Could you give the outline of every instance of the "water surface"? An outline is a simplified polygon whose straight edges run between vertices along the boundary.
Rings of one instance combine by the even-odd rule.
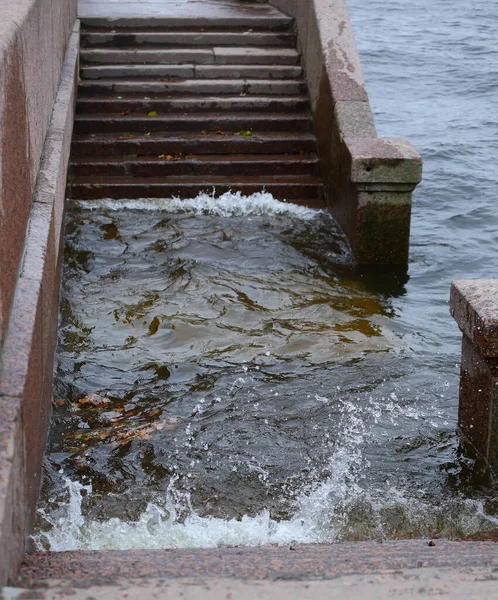
[[[498,135],[496,119],[498,49],[494,25],[498,2],[458,4],[445,0],[410,2],[349,0],[349,6],[380,136],[409,138],[424,157],[425,177],[414,196],[411,254],[408,277],[393,279],[385,275],[363,275],[347,267],[347,251],[331,220],[323,214],[279,214],[269,204],[234,215],[217,209],[162,213],[76,211],[69,220],[56,406],[46,469],[39,541],[56,549],[79,547],[166,547],[426,536],[453,537],[496,526],[497,506],[496,488],[472,474],[472,463],[461,456],[456,429],[460,333],[448,314],[448,293],[452,278],[493,277],[497,270],[495,202],[498,176],[495,166]]]

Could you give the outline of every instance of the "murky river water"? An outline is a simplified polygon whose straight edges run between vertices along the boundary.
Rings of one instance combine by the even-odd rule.
[[[492,485],[472,475],[471,465],[459,455],[456,429],[460,335],[447,310],[451,279],[494,276],[497,266],[494,198],[498,185],[495,163],[498,141],[496,116],[498,53],[495,26],[498,2],[457,4],[446,0],[422,0],[417,3],[349,0],[349,4],[380,136],[407,136],[425,157],[425,179],[414,196],[411,256],[408,276],[362,275],[347,266],[347,249],[328,216],[301,210],[287,211],[263,195],[241,203],[235,214],[221,201],[177,213],[175,203],[164,204],[161,211],[76,210],[69,216],[55,407],[39,523],[38,543],[56,550],[72,548],[199,546],[422,536],[455,536],[497,526],[498,497]]]

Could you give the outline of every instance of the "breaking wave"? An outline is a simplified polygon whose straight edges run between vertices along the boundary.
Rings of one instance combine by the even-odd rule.
[[[214,189],[211,194],[204,192],[194,198],[186,199],[181,199],[177,197],[167,198],[115,199],[105,199],[74,202],[79,207],[86,210],[104,210],[108,211],[131,210],[153,212],[163,211],[171,213],[176,213],[219,216],[223,217],[238,216],[289,215],[305,220],[316,218],[322,211],[278,200],[274,198],[272,194],[264,191],[247,196],[240,193],[226,192],[218,197]]]

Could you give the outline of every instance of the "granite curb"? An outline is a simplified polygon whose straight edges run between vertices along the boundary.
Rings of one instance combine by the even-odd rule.
[[[60,255],[67,167],[74,112],[79,44],[79,22],[72,30],[41,158],[27,224],[25,243],[13,297],[12,306],[3,344],[0,377],[0,411],[12,416],[2,422],[0,445],[0,582],[5,583],[17,570],[24,548],[24,539],[35,509],[40,482],[41,464],[45,446],[52,393],[52,376],[56,334],[58,297],[60,277]]]

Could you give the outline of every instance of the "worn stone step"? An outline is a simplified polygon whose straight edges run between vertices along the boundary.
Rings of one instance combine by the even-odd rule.
[[[146,112],[139,116],[117,115],[78,115],[74,124],[74,132],[86,134],[113,133],[140,133],[144,134],[150,132],[194,132],[199,136],[204,135],[209,131],[222,135],[229,133],[274,131],[279,132],[283,131],[300,132],[309,131],[313,128],[311,116],[308,112],[298,113],[253,113],[248,115],[235,112],[236,113],[200,114],[159,114],[149,117]]]
[[[107,580],[157,577],[168,581],[183,577],[191,578],[198,585],[202,596],[206,579],[213,575],[227,580],[240,579],[254,582],[260,580],[288,582],[294,580],[311,581],[337,580],[341,576],[362,573],[370,577],[375,573],[402,573],[402,590],[406,587],[409,578],[416,582],[417,588],[413,594],[405,595],[402,591],[391,598],[404,598],[453,597],[451,593],[440,595],[439,585],[435,586],[433,595],[421,586],[421,567],[433,569],[435,574],[449,567],[464,571],[486,566],[496,571],[491,579],[495,591],[498,556],[496,543],[488,542],[455,541],[437,540],[431,546],[426,539],[391,541],[347,542],[330,544],[290,545],[276,545],[253,548],[249,547],[198,549],[51,552],[26,555],[20,570],[18,584],[27,587],[38,582],[47,584],[47,580],[62,579],[89,584],[97,577]],[[385,598],[384,594],[357,594],[351,586],[333,598],[357,599],[362,598]],[[300,594],[287,594],[281,598],[302,599]],[[257,586],[249,598],[261,598]],[[317,599],[329,598],[328,593],[312,596]],[[470,571],[472,584],[476,586],[476,578]],[[231,596],[235,600],[239,598],[235,590]],[[175,594],[157,597],[176,598]],[[497,596],[493,595],[476,597],[484,599]],[[41,590],[32,590],[33,597]],[[217,596],[221,600],[230,596]],[[466,598],[473,598],[471,592]]]
[[[309,153],[316,152],[316,137],[311,133],[285,132],[271,133],[258,133],[248,137],[237,134],[220,136],[213,132],[203,136],[196,133],[173,133],[167,136],[151,133],[151,136],[139,135],[130,137],[117,134],[95,135],[74,135],[72,145],[72,155],[78,157],[87,156],[110,156],[171,155],[180,153],[197,155],[202,154],[264,154]]]
[[[248,195],[264,190],[274,195],[276,199],[301,202],[308,205],[323,206],[322,185],[320,178],[306,175],[284,175],[272,176],[261,176],[204,176],[196,177],[188,176],[135,178],[131,177],[81,177],[73,178],[69,184],[69,197],[73,199],[88,200],[106,198],[165,198],[176,196],[183,198],[189,198],[194,197],[203,192],[210,192],[214,190],[216,194],[221,194],[229,191],[242,193]]]
[[[92,48],[88,49],[82,49],[80,53],[81,64],[85,65],[96,64],[125,64],[129,65],[136,64],[182,64],[186,63],[201,64],[215,64],[226,65],[230,64],[273,65],[298,65],[300,60],[300,54],[295,48],[261,47],[208,47],[204,48],[190,47],[151,49],[134,48],[130,49],[109,48],[99,49]]]
[[[319,175],[319,162],[316,154],[300,155],[239,155],[235,154],[227,155],[202,155],[198,156],[181,154],[171,155],[163,155],[135,157],[126,156],[93,158],[75,158],[71,161],[70,172],[70,177],[139,177],[163,177],[177,175],[203,176],[207,175],[226,176],[284,175],[288,174],[299,175]]]
[[[256,28],[274,31],[290,31],[293,27],[294,19],[282,13],[267,15],[256,12],[241,14],[241,12],[235,12],[231,15],[212,15],[192,14],[188,16],[184,15],[180,17],[168,13],[168,7],[165,7],[167,12],[161,10],[156,13],[150,10],[144,11],[143,15],[131,16],[126,11],[120,12],[119,7],[113,8],[113,16],[109,19],[104,3],[100,0],[95,6],[92,16],[80,15],[80,21],[85,31],[95,28],[112,31],[119,29],[127,29],[131,30],[153,28],[167,28],[172,30],[190,28],[215,28],[220,29],[243,28],[247,30]]]
[[[113,30],[101,31],[81,31],[81,42],[82,48],[96,47],[103,48],[127,48],[136,46],[146,48],[159,46],[163,47],[216,46],[231,46],[235,47],[252,46],[281,46],[294,48],[296,44],[296,37],[294,33],[287,32],[258,31],[254,29],[242,29],[238,31],[216,30],[204,30],[196,29],[188,30],[184,28],[173,31],[156,30],[152,29],[117,31]]]
[[[80,76],[87,80],[100,80],[120,78],[124,79],[135,78],[152,78],[185,79],[191,78],[200,79],[254,79],[273,80],[296,79],[302,77],[302,67],[294,65],[201,65],[190,63],[169,65],[157,64],[101,65],[83,66],[80,70]]]
[[[210,80],[202,79],[190,79],[170,81],[161,81],[137,78],[133,80],[127,81],[116,79],[98,80],[94,81],[84,80],[80,82],[79,89],[80,96],[86,95],[105,94],[109,95],[125,93],[142,93],[146,94],[157,93],[179,94],[224,95],[244,94],[299,95],[307,93],[307,86],[304,80],[300,79],[292,80],[273,80],[241,79],[237,80],[227,79]]]
[[[172,98],[165,95],[155,95],[150,97],[134,94],[128,94],[119,98],[105,96],[79,97],[76,110],[78,114],[112,113],[141,114],[153,111],[160,113],[177,113],[237,111],[256,112],[256,111],[281,112],[285,111],[298,112],[309,109],[309,99],[307,95],[295,96],[227,96],[223,97],[209,96],[204,97],[197,95],[176,97]]]

